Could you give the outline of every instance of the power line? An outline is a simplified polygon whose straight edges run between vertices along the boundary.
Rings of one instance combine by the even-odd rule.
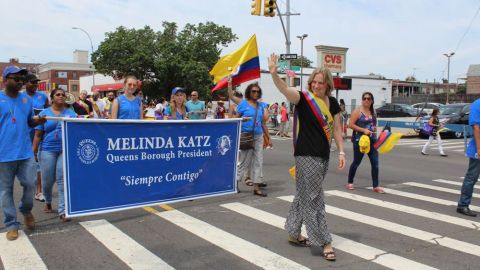
[[[473,23],[480,11],[480,5],[476,12],[469,25],[467,28],[467,29],[464,34],[459,41],[455,50],[453,51],[456,52],[458,50],[460,45],[465,37],[469,31]]]

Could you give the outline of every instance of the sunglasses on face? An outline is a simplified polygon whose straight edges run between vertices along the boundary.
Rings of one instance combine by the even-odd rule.
[[[24,80],[24,78],[23,77],[15,76],[8,76],[7,79],[11,79],[15,81],[16,82],[23,82]]]
[[[363,97],[362,100],[366,101],[366,100],[370,101],[373,99],[370,97]]]

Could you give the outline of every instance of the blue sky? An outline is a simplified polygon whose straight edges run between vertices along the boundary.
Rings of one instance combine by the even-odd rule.
[[[361,75],[371,73],[381,74],[392,79],[404,79],[413,73],[421,81],[434,81],[446,76],[447,58],[442,54],[455,51],[455,55],[451,58],[450,81],[464,77],[470,64],[480,64],[480,15],[476,17],[469,31],[456,51],[457,46],[480,5],[480,0],[435,1],[431,0],[350,0],[291,0],[291,10],[302,15],[291,17],[291,52],[300,54],[300,42],[295,36],[303,34],[310,35],[304,41],[304,54],[316,64],[316,52],[314,46],[321,45],[348,47],[347,60],[347,75]],[[12,57],[20,58],[21,62],[31,62],[72,61],[72,52],[76,49],[90,50],[90,44],[85,34],[77,30],[71,30],[72,26],[81,27],[90,33],[95,49],[101,42],[107,33],[121,25],[131,28],[141,28],[146,24],[157,30],[161,30],[162,21],[174,21],[182,28],[186,23],[197,23],[209,21],[232,28],[240,39],[223,50],[225,54],[235,50],[253,34],[257,34],[257,38],[262,68],[266,68],[266,58],[272,52],[285,53],[285,41],[279,18],[258,17],[250,15],[250,0],[155,1],[151,0],[96,0],[30,1],[26,0],[3,3],[1,19],[3,29],[0,41],[0,61],[5,62]],[[285,1],[278,1],[281,10],[285,11]]]

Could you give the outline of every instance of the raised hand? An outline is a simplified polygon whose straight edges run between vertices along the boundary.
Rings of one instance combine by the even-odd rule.
[[[279,57],[273,53],[272,53],[268,59],[268,67],[271,74],[272,72],[272,74],[277,72],[278,67],[277,62],[278,64],[278,59]]]

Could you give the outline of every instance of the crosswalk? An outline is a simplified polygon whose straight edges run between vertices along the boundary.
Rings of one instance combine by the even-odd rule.
[[[456,269],[474,269],[480,264],[480,221],[454,213],[461,183],[459,179],[433,179],[428,182],[405,182],[385,188],[386,194],[377,194],[365,187],[350,191],[339,189],[325,191],[327,204],[326,209],[334,247],[337,251],[337,264],[353,258],[353,266],[341,269],[356,269],[355,264],[364,269],[448,269],[448,256],[471,261],[461,265],[456,265]],[[175,234],[182,235],[196,243],[206,243],[200,246],[214,246],[211,256],[233,259],[234,265],[225,265],[223,269],[309,269],[328,266],[332,263],[322,260],[312,261],[310,252],[297,253],[298,249],[286,244],[284,227],[286,214],[293,199],[292,195],[260,199],[228,202],[212,206],[212,212],[221,216],[212,220],[210,215],[186,209],[165,211],[155,207],[144,208],[152,216],[164,225],[151,234],[160,237],[151,241],[162,241],[169,238],[161,236],[168,223],[175,230]],[[167,256],[164,249],[157,249],[155,244],[145,245],[145,239],[135,239],[139,236],[109,219],[96,219],[80,222],[80,227],[97,242],[92,253],[104,248],[125,265],[126,269],[186,269],[185,265]],[[27,235],[22,230],[17,241],[7,241],[4,233],[0,233],[0,269],[59,269],[48,257],[40,257],[38,250],[48,248],[33,240],[36,235]],[[397,245],[413,246],[409,249],[421,247],[435,254],[449,254],[432,260],[399,250]],[[245,233],[234,228],[241,228],[252,233],[256,228],[269,236],[267,241],[258,237],[246,237]],[[389,244],[376,242],[371,231],[389,234]],[[181,243],[163,243],[162,247],[179,244],[178,250],[188,249],[189,241]],[[348,231],[361,230],[367,237],[363,238]],[[474,198],[480,198],[478,185],[475,190]],[[469,233],[478,237],[462,237],[462,233]],[[480,206],[470,206],[473,211],[480,211]],[[232,220],[228,226],[218,220]],[[139,225],[150,231],[154,226]],[[208,261],[209,255],[202,253],[203,259]],[[306,228],[302,227],[302,234],[307,235]]]
[[[465,144],[464,140],[456,139],[446,139],[442,141],[442,145],[445,152],[450,152],[463,153],[465,148]],[[395,147],[410,148],[417,149],[420,151],[427,141],[428,140],[422,139],[411,139],[405,138],[407,139],[402,139],[398,141]],[[435,139],[429,147],[428,151],[434,153],[438,153],[438,145]]]

